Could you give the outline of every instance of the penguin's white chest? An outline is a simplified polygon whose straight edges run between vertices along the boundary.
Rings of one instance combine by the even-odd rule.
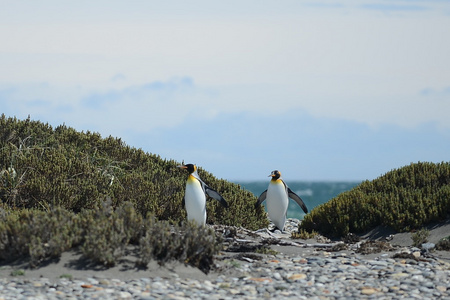
[[[204,225],[206,222],[206,197],[204,192],[199,181],[193,177],[189,177],[189,178],[186,184],[185,199],[185,204],[187,215],[188,220],[194,220],[200,225]]]
[[[278,180],[274,182],[270,182],[269,186],[267,190],[266,200],[267,204],[267,209],[269,217],[276,226],[281,230],[283,230],[286,219],[286,215],[288,207],[289,201],[285,186],[281,180]]]

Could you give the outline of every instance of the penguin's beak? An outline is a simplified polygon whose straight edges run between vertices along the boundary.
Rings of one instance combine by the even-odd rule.
[[[187,169],[187,166],[183,165],[178,165],[177,167],[185,169]]]

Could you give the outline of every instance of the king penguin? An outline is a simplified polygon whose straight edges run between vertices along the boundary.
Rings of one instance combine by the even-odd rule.
[[[281,173],[277,170],[273,170],[269,176],[272,177],[269,184],[268,189],[263,192],[259,197],[255,205],[256,209],[263,201],[267,200],[267,209],[269,217],[271,220],[279,230],[283,231],[286,219],[286,216],[289,202],[289,198],[293,199],[302,209],[306,214],[308,210],[302,199],[289,188],[285,182],[281,179]]]
[[[200,225],[205,225],[206,221],[206,194],[212,198],[218,200],[226,209],[228,206],[226,200],[216,191],[211,188],[201,180],[198,174],[196,165],[192,164],[184,164],[177,167],[185,169],[189,172],[189,176],[186,185],[185,195],[183,201],[184,201],[188,220],[193,220]]]

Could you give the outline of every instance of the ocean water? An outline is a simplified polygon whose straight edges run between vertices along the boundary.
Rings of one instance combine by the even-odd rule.
[[[350,190],[362,182],[336,182],[332,181],[316,182],[293,181],[287,183],[291,190],[301,197],[310,212],[315,207],[328,201],[341,193]],[[267,189],[269,181],[251,181],[247,182],[235,182],[243,188],[250,191],[257,197],[264,191]],[[287,215],[288,218],[304,219],[303,218],[305,214],[295,201],[290,200]]]

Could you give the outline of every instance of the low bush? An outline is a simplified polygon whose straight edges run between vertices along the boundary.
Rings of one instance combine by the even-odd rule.
[[[443,238],[436,244],[436,249],[439,250],[443,250],[450,251],[450,236]]]
[[[414,247],[418,247],[420,248],[422,244],[428,242],[428,238],[430,234],[429,230],[425,229],[421,229],[411,235],[411,239],[413,240],[413,245]]]
[[[83,232],[84,239],[81,246],[82,253],[93,262],[97,264],[101,264],[107,266],[114,266],[120,257],[125,254],[125,250],[132,238],[136,240],[141,236],[143,221],[141,216],[136,214],[130,203],[125,203],[114,210],[109,199],[99,205],[97,209],[84,210],[80,215],[81,225]]]
[[[28,258],[32,267],[38,267],[43,261],[54,258],[58,258],[63,252],[75,247],[79,247],[85,258],[95,265],[101,265],[108,267],[116,265],[125,254],[128,247],[133,247],[137,250],[138,256],[137,265],[144,268],[152,260],[157,260],[162,266],[169,261],[178,261],[194,266],[207,273],[213,264],[213,257],[221,248],[221,238],[216,235],[213,229],[188,222],[184,222],[180,225],[172,224],[168,221],[158,221],[151,215],[144,219],[136,211],[129,201],[114,209],[110,200],[106,199],[94,209],[84,210],[80,213],[76,214],[61,208],[55,208],[48,212],[37,210],[30,210],[12,211],[0,210],[0,262],[10,262],[20,258]]]
[[[47,212],[35,210],[7,211],[3,209],[0,212],[0,260],[11,261],[23,257],[30,257],[30,266],[38,266],[44,259],[60,257],[61,253],[71,248],[79,243],[82,235],[81,229],[78,223],[79,218],[73,214],[64,209],[58,207]]]
[[[446,219],[450,213],[450,163],[446,162],[438,163],[419,162],[391,171],[372,181],[366,181],[349,191],[342,193],[328,202],[316,207],[307,215],[299,226],[299,230],[305,230],[309,232],[316,231],[324,235],[339,237],[346,236],[349,232],[356,233],[367,231],[379,225],[388,226],[400,232],[421,228],[425,225],[434,222],[438,222]]]
[[[197,267],[207,274],[213,264],[213,258],[222,248],[221,238],[215,234],[213,229],[198,225],[192,222],[185,221],[179,226],[171,226],[168,221],[158,222],[150,218],[146,227],[144,235],[141,238],[139,244],[139,258],[138,265],[145,268],[151,260],[156,260],[159,264],[163,265],[169,261],[175,260]]]

